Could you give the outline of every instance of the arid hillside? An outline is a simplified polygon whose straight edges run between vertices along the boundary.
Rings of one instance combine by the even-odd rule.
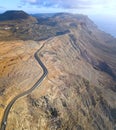
[[[37,31],[38,33],[38,39],[31,38],[31,40],[27,40],[31,33],[27,33],[29,28],[30,24],[24,34],[26,33],[26,39],[25,40],[22,38],[23,34],[19,33],[21,29],[17,31],[13,32],[12,30],[2,30],[6,36],[10,33],[14,34],[14,40],[10,36],[10,41],[4,39],[0,41],[0,111],[0,119],[1,121],[5,109],[7,105],[16,95],[25,91],[32,87],[35,82],[39,79],[42,74],[42,69],[37,62],[34,57],[35,52],[44,44],[44,47],[39,51],[38,55],[48,70],[48,74],[46,78],[42,82],[40,86],[38,87],[30,94],[18,99],[14,104],[9,113],[6,128],[6,130],[53,130],[116,130],[116,39],[109,35],[99,30],[96,26],[87,16],[81,15],[75,15],[64,13],[60,13],[48,18],[38,18],[38,23],[33,23],[32,33],[34,37],[34,32],[35,26],[41,30],[35,30],[35,38],[37,38]],[[46,30],[44,33],[44,28]],[[1,32],[1,37],[3,36]]]
[[[18,94],[30,88],[35,82],[39,77],[39,73],[40,75],[42,71],[39,67],[34,58],[34,53],[39,47],[39,46],[36,42],[32,41],[25,41],[27,42],[21,41],[12,41],[8,42],[2,41],[4,42],[0,42],[0,69],[0,109],[0,115],[4,114],[2,113],[5,107],[10,100]],[[0,116],[1,119],[3,117],[1,116]]]

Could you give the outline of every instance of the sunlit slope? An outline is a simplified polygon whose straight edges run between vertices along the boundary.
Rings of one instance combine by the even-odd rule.
[[[36,89],[29,95],[18,100],[13,106],[9,114],[7,125],[7,130],[13,129],[18,130],[26,129],[31,130],[115,130],[116,126],[116,98],[115,94],[116,90],[116,39],[109,35],[99,30],[93,22],[85,15],[76,15],[65,13],[59,13],[49,17],[41,17],[36,19],[36,22],[30,21],[28,18],[21,20],[21,22],[12,21],[15,23],[10,29],[5,29],[6,25],[11,23],[11,21],[2,21],[0,24],[4,24],[3,28],[0,31],[1,42],[0,43],[0,106],[0,112],[2,116],[6,106],[11,99],[18,94],[31,87],[39,78],[42,72],[33,56],[37,49],[44,43],[46,44],[39,53],[39,57],[48,69],[48,75],[41,85],[41,86]]]

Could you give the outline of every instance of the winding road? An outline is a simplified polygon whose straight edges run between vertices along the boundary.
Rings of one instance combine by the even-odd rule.
[[[38,87],[47,75],[48,74],[48,70],[47,69],[38,56],[38,52],[44,47],[44,43],[41,48],[38,50],[37,51],[34,55],[35,58],[39,64],[42,68],[43,69],[43,73],[39,80],[32,86],[33,87],[28,90],[20,94],[13,98],[9,104],[8,104],[6,108],[2,119],[1,126],[0,130],[5,130],[6,128],[8,115],[10,111],[11,108],[16,101],[17,100],[20,98],[29,94],[36,88]]]

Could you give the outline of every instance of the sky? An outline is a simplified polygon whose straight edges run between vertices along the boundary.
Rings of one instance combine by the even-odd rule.
[[[0,0],[0,12],[3,12],[7,10],[23,10],[29,13],[44,13],[61,12],[65,12],[80,13],[90,15],[110,15],[115,16],[116,14],[116,0]]]

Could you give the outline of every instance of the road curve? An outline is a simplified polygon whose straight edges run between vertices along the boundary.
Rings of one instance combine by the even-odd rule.
[[[5,130],[6,128],[8,115],[10,111],[11,108],[16,101],[18,99],[31,93],[35,88],[39,86],[46,76],[47,76],[48,72],[47,68],[45,66],[39,58],[38,56],[38,52],[44,47],[44,43],[41,48],[39,50],[38,49],[34,55],[35,58],[43,70],[43,73],[39,80],[32,86],[33,87],[28,90],[20,94],[13,98],[9,104],[8,104],[6,108],[2,119],[1,126],[0,130]]]

